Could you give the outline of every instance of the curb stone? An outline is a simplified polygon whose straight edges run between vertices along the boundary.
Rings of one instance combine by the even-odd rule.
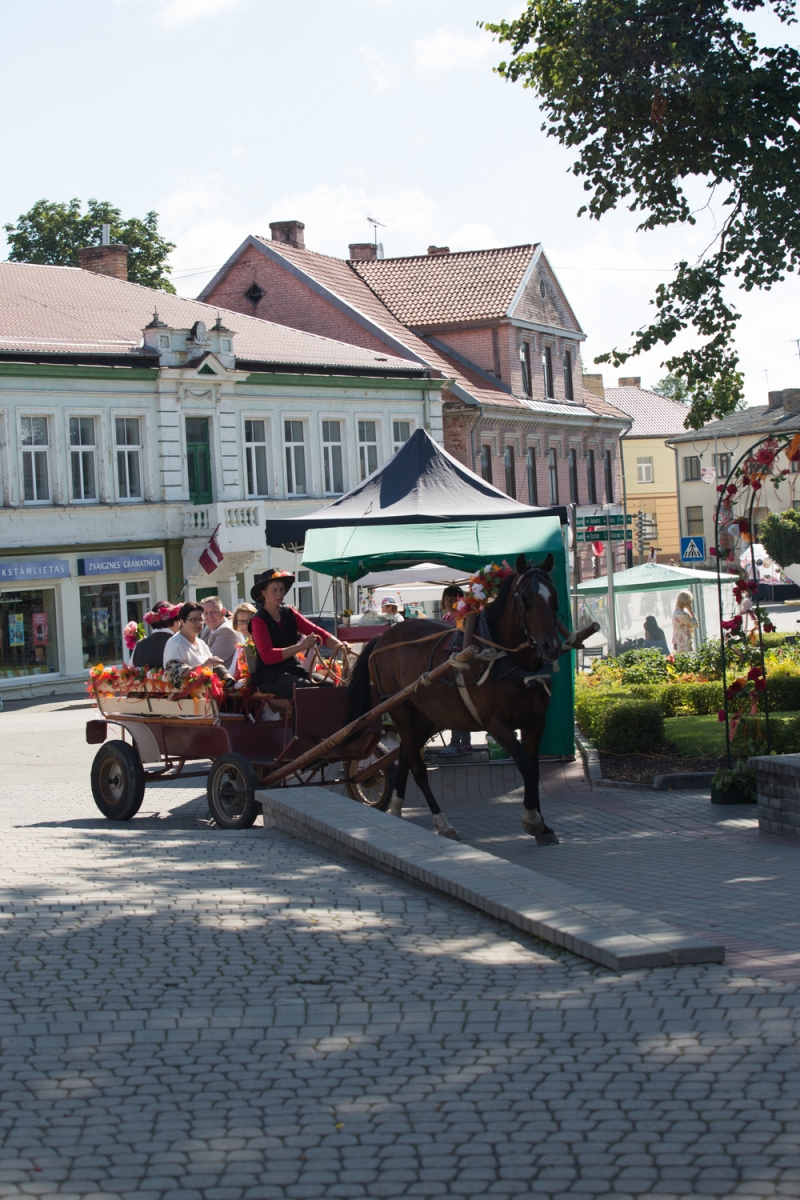
[[[519,866],[473,846],[442,838],[426,829],[362,805],[322,787],[256,791],[256,800],[262,805],[265,833],[274,827],[361,860],[390,873],[449,896],[535,936],[616,971],[692,963],[723,963],[724,945],[710,943],[666,923],[529,868]]]

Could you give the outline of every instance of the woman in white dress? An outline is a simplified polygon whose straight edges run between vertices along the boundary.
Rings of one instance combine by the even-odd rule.
[[[672,616],[673,634],[673,647],[674,653],[691,653],[694,648],[694,630],[699,626],[692,609],[692,597],[689,592],[683,591],[678,593],[676,600],[676,606]]]
[[[195,667],[208,665],[224,680],[232,679],[222,659],[213,655],[207,644],[199,636],[203,626],[203,611],[201,605],[190,601],[182,606],[179,613],[180,629],[168,640],[164,649],[164,670],[170,682],[176,689],[181,687],[183,677]]]

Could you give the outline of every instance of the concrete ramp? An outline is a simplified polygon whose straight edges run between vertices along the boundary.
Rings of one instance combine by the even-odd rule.
[[[657,919],[606,900],[594,894],[470,846],[446,839],[414,824],[371,809],[322,787],[307,787],[257,792],[266,828],[278,828],[349,855],[461,901],[546,941],[616,971],[694,963],[723,963],[725,947],[688,934]],[[530,855],[569,853],[567,848],[538,848],[532,843]]]

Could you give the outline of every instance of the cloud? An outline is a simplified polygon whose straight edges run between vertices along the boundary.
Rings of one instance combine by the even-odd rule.
[[[215,16],[218,12],[239,6],[245,0],[159,0],[156,6],[157,18],[160,24],[167,29],[172,29],[192,23],[202,18]]]
[[[449,234],[444,243],[454,252],[491,248],[506,244],[498,236],[491,226],[478,223],[467,223],[460,226]]]
[[[367,74],[374,86],[374,92],[384,91],[393,87],[398,77],[397,71],[391,67],[387,60],[373,47],[363,45],[357,47],[355,53],[365,62],[367,69]]]
[[[490,37],[484,32],[469,36],[452,25],[446,24],[424,37],[413,42],[415,64],[419,69],[440,71],[463,69],[471,69],[483,66],[496,52],[496,47]]]

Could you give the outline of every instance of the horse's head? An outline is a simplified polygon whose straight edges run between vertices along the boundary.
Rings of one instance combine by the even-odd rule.
[[[542,659],[552,661],[558,657],[561,645],[557,624],[558,595],[550,574],[554,564],[553,554],[549,554],[540,565],[529,564],[523,554],[518,557],[515,567],[517,573],[513,586],[513,602],[515,613],[532,647]]]

